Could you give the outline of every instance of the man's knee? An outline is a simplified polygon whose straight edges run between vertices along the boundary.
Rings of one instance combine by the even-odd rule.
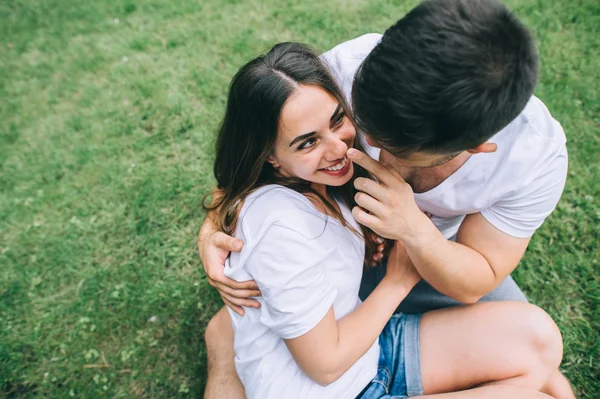
[[[213,358],[218,355],[219,352],[233,352],[233,332],[231,324],[231,319],[225,307],[223,307],[213,316],[207,325],[205,332],[205,341],[209,358],[209,362]]]

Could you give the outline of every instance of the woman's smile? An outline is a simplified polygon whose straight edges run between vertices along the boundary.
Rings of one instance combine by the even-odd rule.
[[[337,177],[344,176],[349,172],[351,164],[348,160],[347,156],[344,156],[341,161],[329,167],[320,169],[318,171],[322,172],[330,176]]]

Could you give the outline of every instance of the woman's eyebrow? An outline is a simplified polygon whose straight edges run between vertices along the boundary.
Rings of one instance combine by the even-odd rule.
[[[334,121],[334,120],[339,113],[341,109],[341,104],[338,104],[335,110],[330,119],[330,123],[333,123]]]
[[[303,140],[308,138],[316,134],[316,131],[315,131],[300,135],[293,139],[289,146],[291,147],[292,146],[296,143]],[[332,115],[330,119],[330,124],[332,124],[339,113],[341,109],[341,104],[338,104]]]
[[[308,138],[316,134],[316,132],[314,131],[312,132],[300,135],[293,139],[291,143],[290,142],[290,147],[294,145],[296,143],[303,140]]]

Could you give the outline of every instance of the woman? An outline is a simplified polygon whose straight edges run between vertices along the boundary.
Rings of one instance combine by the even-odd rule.
[[[230,311],[235,336],[236,368],[248,398],[395,398],[467,390],[435,396],[452,398],[489,397],[545,397],[538,391],[561,362],[560,335],[548,316],[531,305],[516,303],[491,303],[415,315],[392,315],[395,309],[420,278],[398,243],[390,254],[386,277],[364,303],[357,298],[364,258],[370,259],[376,245],[350,215],[353,203],[352,178],[362,173],[346,158],[347,149],[359,146],[349,108],[329,72],[314,53],[301,44],[283,43],[242,67],[231,83],[225,118],[220,128],[214,172],[222,195],[213,201],[214,220],[221,230],[246,242],[241,252],[231,254],[225,273],[235,281],[255,280],[262,292],[260,309],[247,309],[244,318]],[[532,322],[540,330],[524,333]]]

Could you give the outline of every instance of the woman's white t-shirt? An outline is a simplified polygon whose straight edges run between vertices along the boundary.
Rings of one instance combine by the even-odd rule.
[[[336,320],[342,318],[360,305],[358,294],[362,273],[365,250],[363,240],[334,218],[324,215],[302,194],[282,186],[270,185],[259,189],[246,198],[240,214],[235,236],[245,242],[242,252],[231,254],[226,264],[225,274],[236,281],[256,280],[263,296],[256,298],[261,304],[260,309],[246,308],[243,317],[230,310],[234,332],[235,366],[249,399],[312,398],[355,398],[376,375],[379,355],[378,341],[339,379],[328,386],[321,386],[310,379],[298,366],[284,343],[284,339],[296,338],[308,332],[320,322],[333,305]],[[347,207],[339,204],[347,223],[359,229]]]

